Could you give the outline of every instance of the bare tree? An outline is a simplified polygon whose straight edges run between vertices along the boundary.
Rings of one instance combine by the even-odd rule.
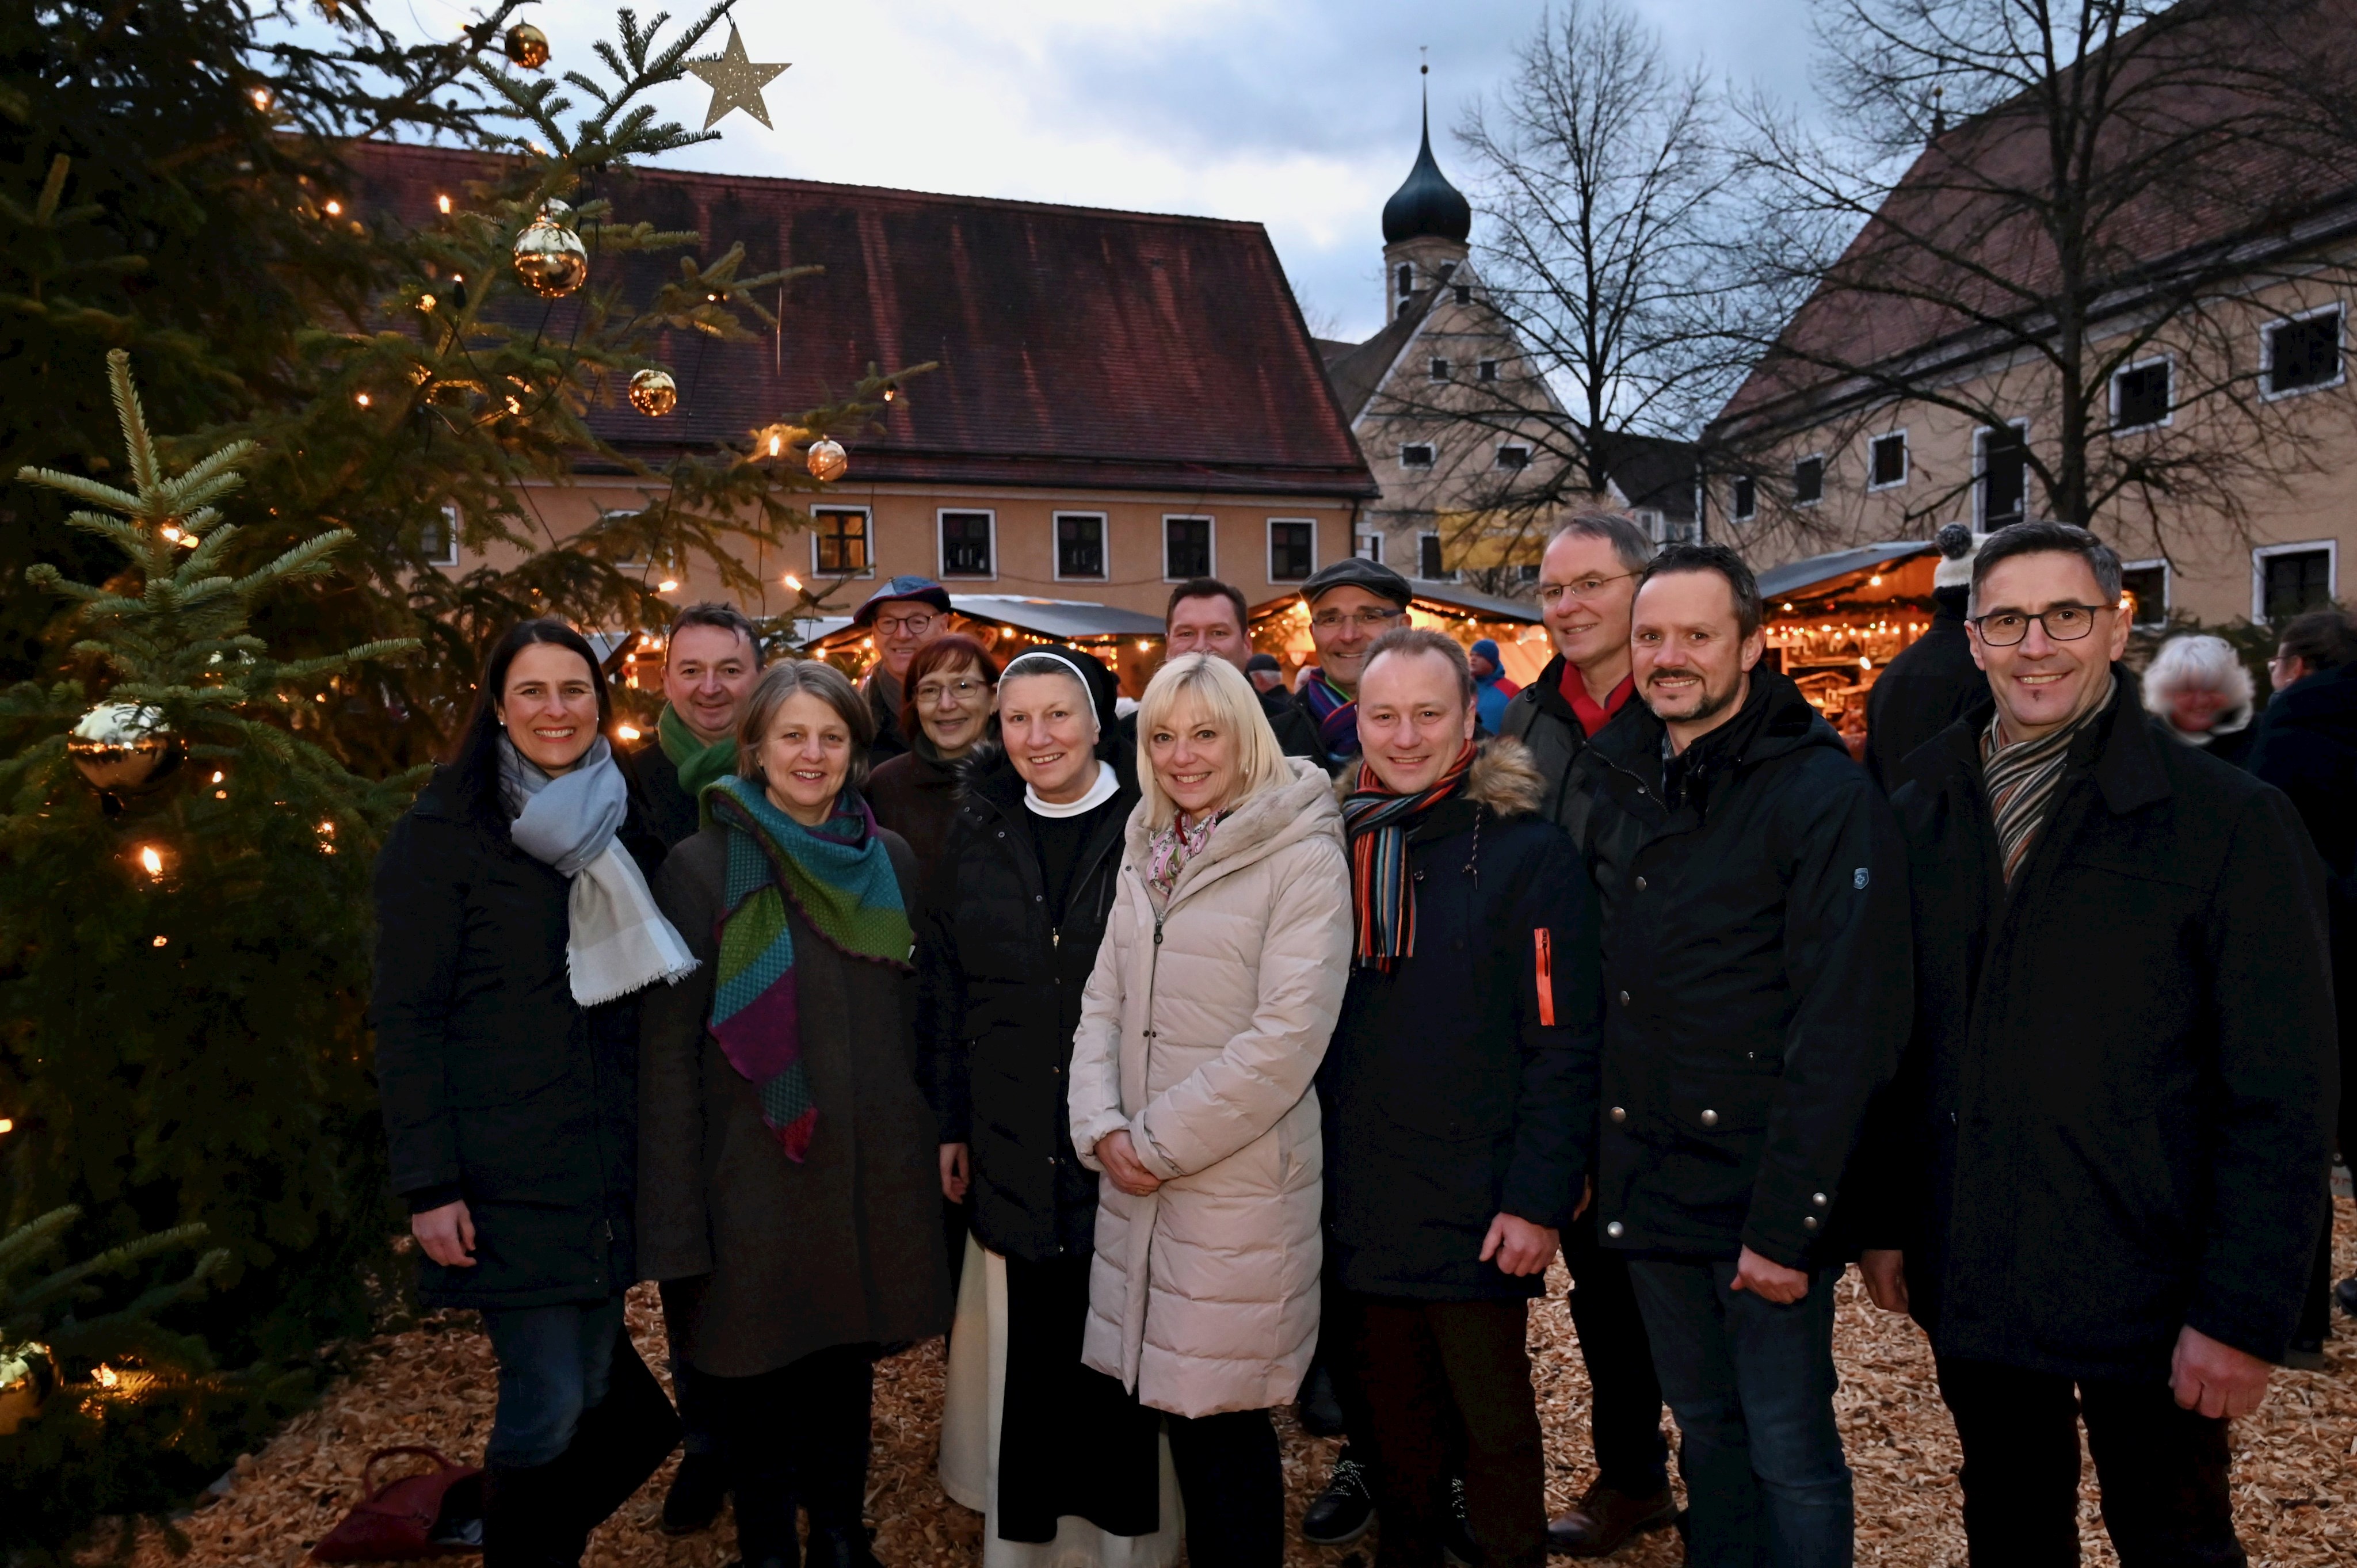
[[[1739,381],[1758,302],[1727,287],[1722,229],[1736,219],[1735,164],[1722,145],[1722,98],[1700,65],[1680,71],[1666,59],[1660,38],[1620,0],[1574,0],[1544,18],[1518,49],[1512,72],[1458,127],[1458,141],[1474,156],[1473,199],[1481,220],[1473,261],[1486,327],[1514,348],[1476,376],[1396,385],[1373,409],[1410,424],[1471,425],[1530,448],[1527,465],[1506,468],[1484,462],[1489,447],[1459,451],[1464,468],[1435,479],[1454,501],[1442,516],[1444,542],[1453,550],[1480,537],[1509,553],[1567,505],[1592,505],[1641,439],[1691,436]]]
[[[2357,223],[2344,102],[2353,34],[2345,6],[2308,0],[1818,0],[1826,119],[1820,127],[1757,96],[1742,104],[1745,171],[1765,199],[1739,248],[1755,285],[1808,297],[1790,321],[1760,339],[1760,366],[1710,429],[1714,448],[1737,461],[1781,448],[1806,429],[1836,448],[1900,403],[1956,415],[2037,487],[2025,510],[2105,529],[2169,554],[2204,515],[2245,532],[2253,499],[2312,465],[2332,422],[2274,398],[2262,328],[2267,317],[2329,301],[2350,279],[2346,238]],[[1969,474],[1914,504],[1926,523],[1949,516],[1976,480]],[[1763,513],[1781,500],[1761,473]]]

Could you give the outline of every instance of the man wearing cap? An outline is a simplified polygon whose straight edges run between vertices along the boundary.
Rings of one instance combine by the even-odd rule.
[[[1311,633],[1319,668],[1303,680],[1293,700],[1314,724],[1329,764],[1359,754],[1355,698],[1363,665],[1376,638],[1404,621],[1413,593],[1406,580],[1394,570],[1374,562],[1353,556],[1336,561],[1312,574],[1301,585],[1301,599],[1310,613]]]
[[[1264,697],[1281,693],[1284,686],[1283,668],[1274,655],[1264,652],[1255,652],[1247,660],[1244,668],[1248,679]]]
[[[1498,736],[1509,701],[1521,691],[1519,685],[1504,676],[1500,648],[1494,639],[1485,638],[1475,640],[1469,650],[1469,666],[1476,683],[1477,721],[1482,734]]]
[[[1253,654],[1246,629],[1246,605],[1241,590],[1222,581],[1207,577],[1189,580],[1174,589],[1166,609],[1166,659],[1198,652],[1213,654],[1232,663],[1251,679],[1283,753],[1327,763],[1315,725],[1282,688],[1281,678],[1274,691],[1254,677],[1253,660],[1265,659],[1270,671],[1278,668],[1273,657]],[[1124,721],[1124,735],[1135,742],[1135,713]]]
[[[947,630],[952,604],[946,590],[937,582],[912,575],[895,576],[884,584],[862,605],[852,619],[854,627],[872,629],[878,658],[867,675],[863,688],[876,722],[876,736],[869,749],[870,765],[880,764],[910,749],[897,717],[903,703],[902,680],[917,650]]]

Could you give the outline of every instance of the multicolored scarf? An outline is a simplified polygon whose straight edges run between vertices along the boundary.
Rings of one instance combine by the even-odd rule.
[[[1394,794],[1383,785],[1372,767],[1361,763],[1354,788],[1341,806],[1351,849],[1357,961],[1361,965],[1389,973],[1399,959],[1415,954],[1415,905],[1408,869],[1407,837],[1418,819],[1459,790],[1478,751],[1469,740],[1446,773],[1426,790],[1413,795]]]
[[[1320,740],[1330,757],[1339,757],[1360,753],[1355,701],[1329,681],[1322,669],[1303,680],[1298,688],[1318,725]]]
[[[715,782],[705,798],[715,820],[728,828],[725,894],[710,1032],[735,1069],[758,1087],[763,1122],[776,1134],[789,1159],[805,1159],[819,1115],[802,1055],[788,902],[826,942],[846,955],[908,970],[914,939],[894,868],[866,805],[848,790],[823,828],[807,829],[770,802],[761,785],[726,775]]]
[[[680,789],[691,801],[698,799],[703,789],[718,778],[734,771],[738,747],[733,735],[707,744],[699,738],[668,702],[658,717],[657,736],[661,751],[673,764]]]
[[[1999,715],[1993,714],[1981,740],[1984,783],[1999,841],[2003,879],[2008,886],[2050,810],[2062,779],[2072,741],[2111,705],[2112,687],[2107,686],[2105,699],[2061,728],[2034,739],[2008,744],[2003,738]]]
[[[1191,827],[1182,825],[1182,819],[1175,816],[1172,822],[1156,832],[1149,840],[1147,883],[1166,905],[1186,864],[1204,852],[1217,825],[1229,813],[1222,811],[1207,816]]]

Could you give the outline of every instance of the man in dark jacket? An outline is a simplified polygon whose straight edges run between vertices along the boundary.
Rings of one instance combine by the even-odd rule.
[[[1211,653],[1224,659],[1253,678],[1247,663],[1254,657],[1246,628],[1247,607],[1241,590],[1224,582],[1208,577],[1189,580],[1174,588],[1166,609],[1166,660],[1194,652]],[[1280,682],[1274,690],[1263,690],[1255,680],[1254,690],[1285,755],[1328,763],[1315,724]],[[1122,722],[1122,735],[1135,751],[1135,712]]]
[[[2125,1563],[2241,1564],[2229,1499],[2227,1419],[2255,1408],[2290,1336],[2312,1257],[2329,1150],[2332,1023],[2317,866],[2289,803],[2275,789],[2158,734],[2116,664],[2126,637],[2118,557],[2083,529],[2025,522],[1995,533],[1976,561],[1972,639],[1993,698],[1909,758],[1892,800],[1906,843],[1914,908],[1916,1004],[1913,1036],[1857,1182],[1870,1205],[1865,1276],[1879,1305],[1910,1309],[1928,1332],[1961,1443],[1964,1520],[1974,1562],[2075,1562],[2082,1416],[2094,1454],[2106,1525]]]
[[[1986,682],[1972,658],[1964,625],[1974,552],[1984,538],[1959,522],[1940,528],[1936,539],[1942,559],[1934,573],[1934,615],[1927,630],[1889,663],[1868,692],[1866,764],[1870,776],[1887,791],[1894,787],[1900,762],[1986,696]]]
[[[1310,617],[1310,635],[1319,661],[1317,669],[1302,679],[1293,700],[1316,731],[1329,766],[1358,754],[1354,698],[1372,644],[1391,628],[1403,624],[1414,594],[1406,580],[1390,568],[1361,557],[1348,556],[1321,567],[1301,584],[1300,597]]]
[[[1764,668],[1760,596],[1749,568],[1724,545],[1672,545],[1646,568],[1632,607],[1632,671],[1646,714],[1598,736],[1580,763],[1598,776],[1588,854],[1604,908],[1605,1028],[1596,1206],[1607,1245],[1627,1253],[1662,1387],[1677,1419],[1689,1506],[1689,1562],[1719,1565],[1772,1561],[1815,1564],[1850,1561],[1854,1497],[1832,1408],[1834,1295],[1844,1261],[1834,1233],[1846,1210],[1845,1177],[1868,1102],[1890,1077],[1910,1010],[1903,857],[1888,804],[1791,681]]]
[[[1525,1349],[1526,1307],[1577,1208],[1594,1122],[1598,928],[1592,890],[1562,832],[1534,814],[1541,785],[1523,746],[1502,739],[1476,750],[1475,684],[1461,647],[1436,631],[1397,628],[1375,641],[1358,690],[1362,758],[1343,803],[1354,869],[1357,955],[1343,1008],[1318,1079],[1325,1120],[1327,1229],[1338,1283],[1352,1297],[1360,1380],[1374,1420],[1385,1562],[1437,1562],[1449,1520],[1448,1433],[1462,1431],[1467,1511],[1483,1561],[1499,1568],[1537,1568],[1546,1555],[1543,1449]]]
[[[900,727],[899,714],[905,696],[902,682],[917,650],[949,629],[951,597],[940,584],[918,575],[905,575],[889,579],[865,601],[853,617],[853,627],[872,629],[878,656],[861,686],[876,723],[876,736],[867,751],[871,768],[909,750]]]
[[[2328,916],[2338,1017],[2340,1073],[2339,1143],[2344,1160],[2357,1158],[2357,619],[2334,608],[2298,616],[2285,628],[2268,671],[2275,694],[2260,721],[2244,765],[2254,775],[2283,790],[2299,813],[2326,867]],[[2343,1281],[2330,1293],[2330,1219],[2327,1211],[2318,1267],[2324,1283],[2304,1314],[2293,1350],[2320,1354],[2330,1311],[2316,1295],[2335,1293],[2344,1311],[2357,1316],[2357,1278]]]
[[[1643,525],[1620,513],[1598,512],[1574,516],[1550,542],[1543,556],[1539,590],[1544,623],[1557,653],[1534,682],[1510,699],[1501,733],[1525,743],[1536,760],[1544,785],[1543,813],[1568,832],[1583,854],[1594,780],[1576,765],[1592,739],[1611,726],[1643,720],[1631,674],[1630,630],[1636,581],[1654,552]],[[1608,1556],[1638,1532],[1668,1526],[1676,1511],[1667,1476],[1668,1448],[1661,1429],[1663,1401],[1624,1257],[1601,1247],[1592,1208],[1564,1233],[1564,1251],[1572,1283],[1568,1305],[1590,1384],[1596,1477],[1573,1507],[1549,1525],[1552,1549],[1575,1556]]]

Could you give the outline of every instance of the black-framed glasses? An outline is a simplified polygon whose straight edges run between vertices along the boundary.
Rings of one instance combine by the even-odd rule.
[[[2058,641],[2072,641],[2085,639],[2093,629],[2098,613],[2106,607],[2063,604],[2051,606],[2045,611],[2033,614],[2011,610],[1996,611],[1972,619],[1985,643],[1997,647],[2011,647],[2023,641],[2032,622],[2040,624],[2048,639]]]
[[[1339,628],[1348,620],[1363,628],[1373,629],[1382,628],[1406,613],[1403,608],[1363,608],[1346,614],[1340,610],[1323,611],[1313,616],[1312,622],[1318,628],[1330,632]]]
[[[937,617],[931,614],[912,614],[899,617],[878,616],[874,623],[877,629],[888,635],[922,636],[931,627]]]

